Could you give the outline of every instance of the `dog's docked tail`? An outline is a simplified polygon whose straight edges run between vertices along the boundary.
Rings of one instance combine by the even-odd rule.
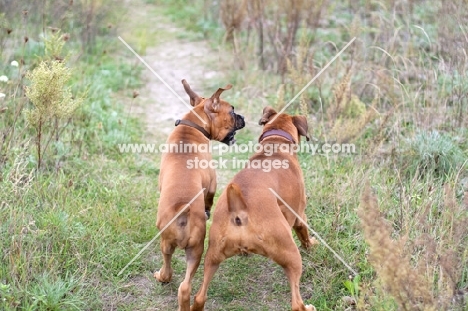
[[[191,217],[191,213],[190,206],[175,219],[173,225],[170,226],[167,231],[170,231],[173,235],[174,240],[177,241],[177,246],[183,249],[187,246],[188,241],[190,237]],[[176,212],[180,212],[181,209],[187,206],[184,204],[179,206]]]
[[[244,226],[248,224],[247,204],[246,204],[240,188],[236,183],[230,183],[227,187],[227,197],[228,209],[231,215],[231,223],[236,226]]]

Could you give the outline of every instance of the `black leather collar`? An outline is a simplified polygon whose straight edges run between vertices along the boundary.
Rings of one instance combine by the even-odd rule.
[[[181,124],[189,126],[194,128],[198,130],[202,133],[204,134],[204,136],[210,140],[212,139],[210,134],[202,127],[188,120],[176,120],[175,125],[176,126],[180,125]]]

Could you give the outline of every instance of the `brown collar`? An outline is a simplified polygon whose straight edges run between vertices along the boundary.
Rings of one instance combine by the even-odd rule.
[[[259,141],[260,142],[267,137],[275,135],[278,136],[280,136],[287,139],[291,142],[294,143],[296,143],[293,137],[288,133],[282,130],[274,129],[266,131],[260,136]]]
[[[176,120],[175,125],[176,126],[178,126],[180,124],[186,125],[196,129],[202,133],[204,134],[204,136],[210,140],[211,140],[211,135],[202,127],[188,120]]]

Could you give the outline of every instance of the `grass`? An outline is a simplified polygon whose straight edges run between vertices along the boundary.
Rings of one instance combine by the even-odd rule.
[[[256,124],[263,105],[282,106],[354,35],[358,40],[286,112],[309,115],[310,134],[317,142],[346,141],[356,144],[357,155],[298,155],[303,168],[308,199],[307,213],[309,224],[361,275],[356,279],[323,245],[302,254],[303,262],[301,290],[304,301],[326,310],[467,310],[468,267],[467,244],[467,172],[466,61],[463,56],[465,11],[462,6],[437,4],[433,6],[413,1],[402,3],[361,1],[359,8],[352,2],[323,3],[318,23],[300,27],[287,71],[279,71],[273,43],[265,39],[265,70],[259,68],[257,21],[249,10],[235,32],[237,47],[224,39],[225,29],[217,18],[220,8],[215,2],[195,1],[192,6],[183,1],[145,2],[134,4],[188,31],[176,33],[176,38],[205,41],[219,52],[226,81],[205,80],[206,88],[213,89],[230,82],[235,86],[225,97],[251,123],[236,136],[239,144],[256,140],[261,130]],[[55,11],[48,2],[45,20],[31,1],[26,16],[22,7],[0,1],[1,10],[12,14],[0,16],[1,74],[9,77],[8,83],[0,82],[0,92],[7,95],[0,102],[0,186],[0,262],[0,310],[169,310],[177,307],[177,291],[186,264],[181,250],[174,255],[174,279],[169,285],[156,284],[151,274],[162,264],[157,245],[153,245],[120,276],[116,275],[156,233],[158,155],[121,154],[117,148],[117,142],[139,142],[146,135],[139,120],[128,116],[128,106],[139,101],[132,98],[133,91],[143,87],[142,68],[130,54],[122,53],[115,35],[120,34],[142,54],[159,42],[174,40],[172,34],[153,30],[143,18],[127,25],[122,10],[107,10],[103,1],[93,1],[95,12],[78,0],[77,7],[57,6]],[[54,140],[44,159],[44,168],[36,170],[34,131],[26,124],[22,110],[31,107],[24,97],[23,87],[29,84],[22,75],[36,67],[45,55],[41,25],[58,26],[71,37],[64,47],[72,73],[70,85],[73,95],[86,91],[86,99],[70,121],[64,122],[60,139]],[[280,310],[289,309],[289,286],[281,268],[264,257],[234,257],[223,263],[209,288],[207,310]],[[238,169],[218,170],[220,185],[217,195]],[[406,269],[408,275],[417,272],[420,277],[406,281],[392,275],[392,267]],[[392,265],[385,267],[385,249],[382,244],[402,256],[392,257]],[[425,289],[429,296],[407,294],[402,288],[406,285],[415,292]],[[199,289],[203,272],[201,267],[195,277],[193,291]],[[364,207],[373,212],[371,222],[357,212]],[[228,153],[221,158],[247,158],[246,154]],[[273,10],[264,17],[275,24]],[[439,16],[453,16],[445,24]],[[20,67],[11,67],[10,61],[18,60]],[[94,21],[86,28],[87,17]]]
[[[140,245],[155,236],[153,203],[157,201],[157,176],[159,169],[150,160],[118,153],[115,141],[137,140],[143,131],[137,120],[130,117],[124,106],[124,101],[130,101],[131,95],[124,100],[114,94],[141,86],[140,67],[136,67],[130,59],[116,54],[121,45],[112,37],[104,34],[96,35],[94,48],[80,54],[80,41],[76,38],[66,43],[70,59],[67,63],[73,70],[71,85],[74,93],[87,89],[87,98],[65,127],[60,138],[47,153],[43,170],[35,171],[34,144],[26,123],[15,107],[28,107],[21,97],[21,87],[29,82],[16,77],[8,59],[24,59],[25,66],[15,69],[21,72],[34,68],[38,58],[43,55],[43,46],[38,33],[30,33],[31,39],[25,48],[14,48],[21,37],[14,33],[5,40],[11,48],[4,51],[5,60],[0,68],[11,78],[4,90],[7,95],[0,104],[8,108],[0,120],[5,127],[7,141],[2,141],[2,159],[0,163],[0,219],[1,243],[0,276],[1,289],[0,310],[87,310],[106,309],[121,285],[115,271],[120,269],[133,257]],[[21,20],[15,20],[12,13],[11,25]],[[110,17],[102,23],[112,21],[112,13]],[[137,232],[133,230],[135,226],[142,229]]]

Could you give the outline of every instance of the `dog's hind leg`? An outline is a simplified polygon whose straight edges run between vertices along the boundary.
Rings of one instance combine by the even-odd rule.
[[[290,284],[292,299],[292,311],[314,311],[316,307],[310,306],[305,306],[300,294],[299,285],[302,272],[302,260],[298,249],[295,243],[289,227],[285,227],[281,229],[281,227],[277,226],[274,238],[276,243],[272,243],[272,247],[265,249],[269,257],[281,266],[284,270]]]
[[[217,254],[213,250],[217,248],[216,246],[211,244],[205,256],[204,265],[204,277],[203,282],[199,291],[195,296],[193,304],[190,309],[190,311],[203,311],[205,303],[207,299],[207,293],[209,285],[214,275],[218,269],[221,263],[225,258],[221,253]]]
[[[173,254],[175,249],[175,245],[171,244],[169,240],[162,239],[160,244],[162,255],[163,253],[163,264],[162,268],[158,271],[154,273],[154,277],[160,282],[165,283],[170,282],[173,272],[171,265],[172,254]]]
[[[204,249],[205,228],[203,225],[196,234],[198,242],[194,246],[189,246],[185,249],[187,266],[185,278],[179,287],[178,294],[179,311],[190,311],[191,282],[199,266]]]

